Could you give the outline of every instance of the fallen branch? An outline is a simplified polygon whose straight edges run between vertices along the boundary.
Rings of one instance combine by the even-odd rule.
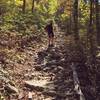
[[[79,96],[79,100],[86,100],[83,93],[82,92],[80,85],[80,84],[76,70],[74,62],[73,64],[72,62],[71,66],[73,73],[74,86],[76,92]]]

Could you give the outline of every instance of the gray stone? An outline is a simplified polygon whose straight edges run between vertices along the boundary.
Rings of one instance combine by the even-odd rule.
[[[5,86],[5,90],[6,90],[10,93],[18,93],[18,89],[16,87],[12,86],[9,84]]]
[[[23,97],[24,99],[24,94],[22,90],[19,94],[18,99],[21,100]]]
[[[53,86],[52,82],[48,82],[47,80],[32,80],[30,81],[25,81],[25,86],[29,88],[34,89],[38,91],[51,90],[49,89],[53,90],[54,88],[54,84]]]
[[[45,86],[47,83],[47,81],[45,80],[33,80],[29,81],[25,81],[25,86],[29,88],[34,89],[39,91],[43,91],[45,87]]]

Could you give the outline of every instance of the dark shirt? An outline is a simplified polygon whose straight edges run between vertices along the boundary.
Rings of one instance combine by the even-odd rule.
[[[48,33],[48,34],[52,34],[53,32],[53,28],[52,24],[50,24],[45,27],[45,28]]]

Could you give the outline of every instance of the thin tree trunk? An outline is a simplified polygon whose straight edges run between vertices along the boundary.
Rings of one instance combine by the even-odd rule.
[[[70,14],[70,23],[69,28],[71,34],[72,32],[72,11],[71,13],[72,9],[72,5],[70,3],[70,11],[71,9]],[[72,2],[72,1],[71,0],[71,2]]]
[[[79,36],[78,25],[78,0],[75,0],[74,3],[74,13],[73,11],[74,15],[73,13],[74,23],[74,29],[75,41],[78,40],[79,40]]]
[[[97,37],[97,42],[99,46],[100,44],[100,19],[99,12],[100,14],[99,4],[99,0],[95,0],[96,13],[96,25]]]
[[[34,4],[35,0],[32,0],[32,14],[34,11]]]
[[[96,55],[95,50],[96,52],[95,48],[95,44],[96,46],[94,39],[94,35],[96,35],[92,33],[94,33],[93,24],[94,26],[93,17],[94,11],[93,13],[94,9],[94,0],[91,0],[90,5],[90,15],[89,28],[89,34],[88,32],[89,36],[89,38],[90,42],[89,40],[90,44],[90,49],[92,57],[92,63],[95,64]]]
[[[25,13],[26,7],[26,0],[23,0],[23,5],[22,9],[23,13]]]

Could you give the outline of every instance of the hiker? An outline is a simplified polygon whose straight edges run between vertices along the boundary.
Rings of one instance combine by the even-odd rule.
[[[53,25],[53,21],[51,21],[46,25],[45,29],[48,35],[48,43],[49,41],[48,46],[53,46],[54,44],[54,38]]]

